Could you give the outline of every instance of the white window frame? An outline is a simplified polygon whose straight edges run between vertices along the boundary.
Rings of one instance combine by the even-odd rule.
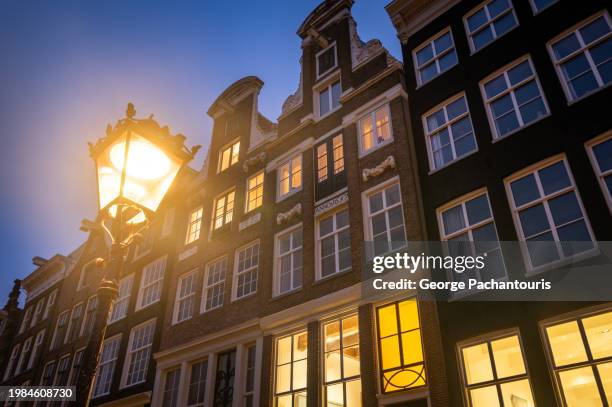
[[[336,40],[326,47],[315,54],[316,76],[317,80],[339,67],[338,60],[338,55],[337,51]],[[334,50],[334,56],[335,62],[334,66],[319,74],[319,56],[328,51],[332,46]]]
[[[264,192],[265,182],[265,170],[260,171],[255,173],[248,177],[246,181],[246,185],[245,189],[246,191],[245,207],[244,214],[254,211],[259,208],[263,205]],[[254,201],[257,202],[258,198],[260,198],[262,203],[249,209],[249,205],[251,200],[251,193],[255,193],[255,197]],[[253,188],[249,188],[249,184],[250,180],[255,179],[260,176],[262,176],[262,183],[258,184]],[[258,190],[261,189],[261,196],[257,198]]]
[[[294,276],[295,268],[293,262],[293,252],[302,251],[302,265],[300,265],[303,280],[303,246],[304,242],[303,223],[298,223],[275,234],[274,241],[274,258],[273,265],[274,269],[273,274],[273,297],[288,294],[298,290],[302,288],[303,283],[298,286],[294,286]],[[288,291],[281,292],[280,282],[281,278],[280,243],[280,238],[292,233],[298,229],[302,229],[302,245],[294,249],[290,247],[289,251],[283,254],[283,256],[291,256],[291,269],[290,273],[291,277],[291,287]],[[291,247],[293,240],[291,236]]]
[[[227,279],[227,275],[229,270],[229,255],[224,255],[212,260],[206,264],[205,269],[203,282],[203,286],[202,299],[200,309],[200,313],[204,313],[215,309],[220,308],[224,305],[225,301],[225,292]],[[219,304],[207,309],[208,289],[212,288],[219,285],[222,285],[222,299],[221,304]],[[208,279],[211,271],[210,266],[225,261],[225,269],[223,273],[223,278],[210,286],[208,286]]]
[[[79,291],[87,287],[88,285],[87,286],[83,285],[85,280],[85,272],[87,271],[91,272],[95,271],[96,265],[95,266],[96,261],[95,259],[86,263],[81,267],[80,272],[79,278],[77,286],[77,291]]]
[[[211,221],[211,232],[222,229],[230,226],[235,218],[236,212],[236,188],[232,187],[219,194],[214,198],[213,203]],[[217,203],[223,197],[224,202],[221,219],[222,223],[218,228],[216,224],[217,216]],[[233,199],[231,205],[231,216],[229,220],[227,219],[230,212],[228,209],[228,196],[233,193]]]
[[[393,143],[394,139],[392,120],[389,103],[387,102],[368,110],[367,113],[361,115],[356,123],[357,127],[357,134],[359,150],[359,158],[366,156],[389,144]],[[378,131],[376,124],[376,112],[381,109],[385,109],[387,114],[387,123],[389,130],[389,139],[379,144],[375,142]],[[362,126],[361,125],[362,121],[368,117],[372,118],[372,131],[371,135],[372,139],[372,147],[367,150],[364,149],[361,131]]]
[[[567,263],[567,262],[590,257],[599,252],[596,240],[593,233],[587,211],[586,211],[579,191],[565,154],[560,154],[541,161],[512,174],[504,179],[504,184],[509,205],[512,215],[518,239],[520,243],[524,264],[526,268],[528,276],[537,274]],[[593,248],[568,257],[563,254],[558,237],[554,221],[548,205],[548,200],[573,190],[576,195],[577,200],[582,212],[583,218],[593,243]],[[559,255],[559,259],[536,267],[532,266],[530,255],[527,248],[525,237],[518,214],[519,210],[539,204],[540,203],[544,204],[546,214],[557,249]],[[561,161],[564,163],[571,185],[545,196],[540,180],[537,176],[535,178],[538,188],[542,197],[523,205],[520,209],[515,206],[514,199],[511,188],[511,183],[516,180],[549,166]]]
[[[210,376],[211,372],[215,372],[211,370],[212,361],[211,363],[212,358],[206,357],[192,361],[187,364],[186,381],[186,390],[185,405],[188,407],[205,407],[210,399],[209,393],[214,390],[213,389]],[[193,366],[202,363],[206,363],[206,378],[204,381],[204,400],[200,403],[193,404],[189,404],[189,390],[191,385]]]
[[[197,268],[187,273],[180,275],[178,279],[174,304],[172,322],[173,325],[193,318],[195,311],[195,300],[197,288],[198,269]],[[180,308],[182,303],[187,301],[191,301],[191,311],[189,315],[180,319]],[[183,283],[188,279],[193,279],[191,283],[192,291],[183,296],[181,294]]]
[[[153,318],[133,327],[130,331],[130,335],[125,355],[121,380],[120,383],[120,389],[131,387],[141,383],[146,382],[148,373],[149,364],[152,357],[152,350],[155,339],[156,331],[156,322],[157,318]],[[141,381],[130,383],[127,382],[128,378],[130,365],[132,360],[133,354],[148,347],[149,356],[145,360],[144,377]],[[140,329],[144,329],[149,325],[153,325],[151,336],[151,343],[145,346],[143,346],[137,349],[132,349],[135,332]]]
[[[62,354],[58,359],[53,381],[53,386],[59,386],[60,384],[58,380],[59,379],[58,374],[59,376],[60,370],[61,362],[67,360],[66,372],[68,374],[66,378],[68,381],[70,374],[70,367],[72,358],[70,353],[65,353],[67,354]],[[65,386],[68,384],[66,383],[63,385]]]
[[[45,374],[48,367],[48,366],[52,366],[53,372],[53,379],[51,380],[51,384],[52,384],[55,377],[55,372],[57,367],[56,364],[56,360],[51,360],[44,365],[43,368],[40,380],[40,384],[41,386],[45,379]]]
[[[507,15],[508,11],[501,14],[492,19],[491,18],[488,8],[486,6],[494,0],[485,0],[485,1],[476,6],[463,16],[463,20],[466,36],[470,47],[471,55],[472,55],[478,52],[492,44],[515,29],[520,26],[520,23],[512,0],[508,0],[510,7],[510,11],[514,16],[516,23],[517,24],[502,35],[497,35],[495,28],[493,23],[499,19]],[[481,9],[484,9],[487,19],[487,23],[478,28],[475,32],[470,32],[470,31],[467,19],[476,13]],[[473,34],[477,33],[490,26],[493,36],[492,40],[478,49],[476,49],[473,40]]]
[[[479,148],[472,120],[471,113],[466,94],[463,91],[447,99],[430,109],[421,116],[422,123],[428,154],[430,174],[443,169],[469,156],[478,152]],[[461,156],[457,156],[453,134],[451,128],[453,124],[465,118],[468,117],[472,131],[472,137],[474,138],[475,148],[474,150]],[[444,127],[448,130],[450,145],[454,158],[438,167],[436,167],[435,163],[433,147],[431,142],[433,134],[440,132]],[[449,121],[447,110],[448,105],[462,98],[465,100],[466,108],[466,112],[461,114]],[[442,110],[445,117],[445,124],[430,132],[428,129],[427,118],[438,110]]]
[[[596,158],[593,149],[600,144],[607,141],[612,140],[612,131],[608,131],[586,142],[585,145],[590,161],[605,199],[611,214],[612,214],[612,191],[609,190],[605,182],[604,178],[608,176],[612,176],[612,170],[602,171]]]
[[[104,396],[109,394],[112,387],[113,378],[117,367],[121,345],[122,334],[120,333],[109,338],[105,338],[100,352],[100,357],[92,385],[92,399]],[[113,365],[110,369],[110,382],[108,391],[97,393],[96,394],[97,384],[100,377],[100,372],[102,368],[109,365]],[[110,343],[116,344],[116,355],[111,354],[109,360],[102,360],[105,348]]]
[[[167,264],[167,254],[147,264],[143,269],[142,269],[135,311],[139,311],[160,302],[163,293],[163,285],[165,277],[165,272]],[[156,299],[149,303],[143,304],[144,297],[143,296],[146,289],[155,285],[159,283],[159,294]],[[162,269],[160,278],[145,285],[146,272],[154,272],[156,267],[160,264]]]
[[[417,88],[418,88],[432,81],[441,75],[451,70],[451,69],[459,64],[459,59],[455,44],[451,27],[448,26],[423,42],[412,51],[413,65],[414,70],[417,81]],[[425,81],[422,80],[421,75],[421,70],[424,66],[418,66],[417,53],[429,45],[432,44],[432,48],[434,55],[431,60],[427,61],[426,65],[435,64],[438,72],[435,76]],[[443,51],[438,55],[433,47],[433,42],[443,36],[449,32],[452,44],[451,48]],[[440,71],[439,59],[454,51],[457,58],[457,62],[444,71]]]
[[[174,224],[176,213],[176,207],[170,207],[165,210],[160,237],[160,238],[164,238],[168,236],[173,233]]]
[[[256,294],[258,290],[260,282],[260,272],[259,272],[261,260],[261,243],[259,239],[257,239],[247,244],[242,246],[235,250],[234,267],[232,286],[232,291],[231,302],[235,301],[252,296]],[[239,273],[238,271],[239,265],[239,253],[256,245],[258,246],[258,261],[257,266],[246,269]],[[239,276],[244,275],[242,274],[253,272],[251,271],[255,270],[256,278],[256,286],[254,291],[250,292],[239,297],[238,294],[238,284]]]
[[[71,340],[75,340],[80,337],[81,325],[83,321],[84,317],[85,309],[86,306],[85,301],[80,301],[73,306],[71,310],[66,331],[65,336],[62,343],[65,344],[69,343],[74,321],[73,315],[75,315],[75,310],[80,307],[80,314],[79,319],[77,323],[79,325],[75,328],[76,330],[76,336]]]
[[[479,82],[479,85],[491,132],[493,138],[492,142],[496,142],[507,138],[524,129],[537,123],[551,115],[550,109],[536,70],[530,55],[528,54],[515,60],[492,73]],[[528,123],[525,123],[520,112],[520,108],[516,100],[515,89],[533,80],[534,80],[537,86],[545,108],[546,108],[546,114]],[[498,135],[497,130],[491,109],[491,103],[506,95],[510,95],[513,107],[513,111],[516,115],[519,126],[513,130],[503,135]],[[514,85],[510,84],[507,72],[513,68],[524,62],[528,61],[532,71],[533,75]],[[506,90],[488,99],[485,90],[485,85],[491,80],[499,75],[503,75],[507,86]],[[522,104],[524,105],[534,100],[533,98],[529,101]]]
[[[547,5],[542,8],[538,9],[534,1],[535,0],[529,0],[531,6],[533,11],[534,16],[551,7],[559,1],[560,0],[553,0],[553,2]]]
[[[351,267],[340,270],[339,266],[338,234],[347,229],[350,231],[350,210],[347,205],[343,205],[323,214],[315,219],[315,270],[316,274],[315,275],[316,281],[327,279],[352,270],[352,260],[351,263]],[[335,249],[334,253],[336,268],[335,272],[323,278],[322,270],[321,241],[325,238],[329,237],[334,236],[334,241]],[[321,238],[320,235],[320,222],[333,216],[333,231]],[[349,223],[345,226],[337,230],[336,219],[336,215],[340,212],[347,210],[349,218]],[[350,246],[352,251],[352,243]]]
[[[36,334],[29,359],[27,365],[28,370],[32,368],[36,359],[39,355],[43,348],[44,338],[46,329],[42,329]]]
[[[292,195],[302,190],[303,184],[304,183],[303,176],[304,171],[303,164],[303,155],[301,151],[295,154],[291,155],[288,159],[283,161],[278,167],[276,171],[277,173],[276,190],[277,188],[276,195],[277,197],[276,202],[279,202]],[[300,161],[300,184],[298,187],[294,187],[292,182],[293,176],[293,160],[298,157]],[[281,186],[282,178],[281,180],[282,169],[286,166],[288,167],[289,177],[289,190],[287,193],[281,194]]]
[[[30,324],[30,328],[34,327],[38,322],[42,321],[41,316],[45,303],[45,299],[43,298],[37,302],[34,313],[31,320]]]
[[[42,319],[43,320],[47,319],[50,315],[51,309],[55,304],[58,292],[58,289],[54,289],[47,298],[47,302],[46,303],[45,308]]]
[[[64,338],[59,338],[57,337],[58,333],[58,329],[60,328],[60,323],[63,315],[67,315],[66,326],[66,332],[64,332],[64,337],[67,333],[70,320],[71,309],[66,309],[58,314],[58,317],[56,321],[55,327],[50,346],[50,350],[54,350],[60,347],[64,342]],[[57,340],[58,341],[57,346],[54,346]]]
[[[119,282],[119,288],[117,297],[113,303],[109,315],[108,325],[121,320],[126,317],[128,313],[130,300],[133,288],[134,278],[134,272],[122,278]],[[125,311],[121,314],[115,315],[117,304],[121,304],[123,308],[123,303],[126,303],[125,307]]]
[[[203,207],[202,205],[190,211],[189,215],[187,219],[187,227],[185,239],[184,244],[188,245],[199,240],[202,231],[203,211]]]
[[[83,336],[83,335],[87,334],[86,329],[88,324],[92,324],[92,331],[93,329],[93,325],[95,322],[96,314],[99,300],[96,294],[88,298],[87,303],[85,307],[80,330],[79,337]],[[93,312],[90,307],[95,303],[95,308],[93,308]],[[89,322],[89,315],[91,312],[91,318],[91,322]]]
[[[25,311],[24,316],[21,322],[19,329],[18,334],[25,332],[28,327],[29,327],[33,311],[33,306],[28,306]]]
[[[320,120],[332,114],[337,111],[342,107],[342,103],[340,100],[342,97],[342,82],[339,73],[328,78],[322,83],[316,85],[313,89],[313,104],[316,121]],[[321,107],[320,98],[322,93],[326,92],[328,95],[327,97],[330,110],[324,113],[321,112]],[[338,101],[338,106],[334,107],[333,104],[332,87],[337,84],[340,88],[340,93]]]
[[[283,334],[278,336],[273,339],[273,356],[271,368],[273,377],[271,381],[273,385],[271,395],[271,397],[275,406],[279,397],[290,395],[293,397],[297,394],[306,393],[306,397],[308,398],[307,386],[303,388],[293,389],[294,375],[294,365],[305,359],[294,360],[294,351],[296,338],[305,333],[308,341],[307,329],[303,328],[299,328],[294,331]],[[290,390],[281,393],[277,393],[277,371],[279,366],[290,365]],[[287,338],[287,337],[291,337],[291,348],[290,361],[281,365],[278,364],[278,344],[280,340]],[[307,345],[306,352],[306,360],[308,360],[309,354]],[[313,374],[308,371],[308,362],[307,364],[307,374]],[[309,397],[317,397],[312,395]],[[298,406],[295,403],[294,406]]]
[[[4,381],[8,380],[12,375],[12,371],[15,366],[16,368],[16,361],[18,360],[19,356],[19,352],[21,348],[21,344],[19,343],[15,345],[12,348],[11,354],[6,367],[3,378]]]
[[[135,261],[143,257],[151,251],[153,247],[154,239],[152,228],[150,226],[140,231],[142,237],[142,241],[138,241],[134,246],[134,253],[132,261]]]
[[[76,383],[75,371],[77,359],[77,356],[81,353],[80,357],[81,359],[79,362],[79,371],[82,367],[83,359],[84,352],[86,348],[85,347],[77,349],[74,353],[72,361],[71,366],[68,382],[70,384]]]
[[[571,27],[547,42],[547,47],[549,55],[557,73],[558,78],[565,93],[568,106],[588,97],[612,85],[612,82],[604,84],[593,60],[590,53],[591,48],[603,42],[612,36],[612,31],[605,36],[600,38],[587,46],[585,44],[579,30],[581,28],[600,17],[604,18],[612,29],[612,20],[606,9],[594,14]],[[584,54],[591,70],[599,87],[580,96],[575,98],[573,97],[560,65],[564,62],[580,54]],[[578,51],[575,51],[565,57],[560,62],[556,57],[553,50],[553,45],[570,34],[575,33],[581,47]]]
[[[23,343],[21,352],[15,367],[14,376],[16,376],[24,372],[24,367],[27,367],[27,362],[25,361],[29,358],[34,338],[30,335]]]
[[[234,165],[240,163],[240,140],[241,139],[237,138],[221,146],[218,151],[218,155],[217,174],[226,171]],[[223,153],[229,149],[230,153],[228,166],[226,168],[222,168],[222,163]],[[236,162],[232,163],[233,151],[234,147],[237,143],[238,149],[236,158]]]

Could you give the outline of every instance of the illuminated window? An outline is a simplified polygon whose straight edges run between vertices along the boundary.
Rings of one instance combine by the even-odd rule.
[[[573,101],[593,93],[609,84],[612,80],[612,71],[610,67],[612,36],[612,22],[608,13],[603,12],[587,19],[555,39],[548,44],[549,50],[568,101]]]
[[[512,4],[510,0],[488,0],[479,6],[464,18],[464,22],[472,52],[476,52],[516,27],[518,23]]]
[[[121,335],[119,335],[105,340],[103,344],[99,363],[94,381],[93,390],[93,397],[98,397],[104,395],[109,394],[118,357],[120,344],[121,344]]]
[[[45,333],[45,329],[38,332],[35,338],[34,342],[27,366],[27,369],[31,369],[36,363],[41,351],[44,339]]]
[[[175,368],[165,373],[165,380],[163,393],[162,400],[162,405],[165,407],[176,407],[178,402],[178,395],[180,387],[180,368]]]
[[[460,357],[463,369],[463,381],[469,406],[480,407],[501,406],[503,401],[504,406],[518,406],[531,407],[535,406],[530,384],[525,365],[520,341],[517,333],[489,340],[485,340],[460,347]]]
[[[22,350],[16,366],[14,375],[16,376],[20,374],[23,370],[24,366],[25,368],[27,358],[30,356],[30,352],[33,340],[33,337],[28,337],[23,344]]]
[[[301,154],[295,156],[278,168],[278,197],[281,198],[301,189],[302,183],[302,159]]]
[[[612,311],[600,313],[546,326],[544,330],[554,376],[563,399],[568,406],[600,406],[612,404]]]
[[[379,255],[405,246],[406,238],[400,187],[399,183],[395,181],[366,194],[367,221],[366,230],[367,240],[373,242],[374,255]]]
[[[192,318],[195,304],[196,284],[197,272],[193,272],[179,278],[174,309],[173,322],[176,323]]]
[[[326,406],[343,407],[361,407],[360,358],[358,316],[353,315],[323,325],[324,361],[324,394]]]
[[[259,241],[257,241],[236,251],[235,266],[234,281],[233,288],[234,286],[233,298],[238,299],[246,296],[255,293],[257,289],[259,258]]]
[[[458,62],[457,54],[450,28],[447,28],[426,43],[419,46],[413,53],[413,57],[417,74],[418,85],[422,85],[426,83],[457,64]]]
[[[200,207],[191,212],[189,218],[189,224],[188,222],[185,244],[189,244],[199,239],[201,228],[203,209],[204,208]]]
[[[53,338],[51,345],[50,350],[54,350],[58,348],[63,343],[65,336],[70,314],[70,310],[66,310],[59,314],[57,321],[55,330]]]
[[[339,80],[330,84],[321,90],[320,90],[318,94],[319,98],[319,117],[324,116],[336,110],[340,107],[340,97],[342,92],[341,87],[341,83]]]
[[[235,192],[236,191],[232,190],[216,198],[214,208],[213,230],[214,228],[216,230],[221,228],[225,225],[230,224],[233,218],[233,213]]]
[[[84,335],[88,336],[93,331],[93,325],[95,321],[95,316],[97,308],[98,300],[97,296],[93,296],[88,300],[86,310],[85,317],[81,331],[80,335],[82,336]]]
[[[223,305],[224,299],[225,285],[227,266],[227,255],[222,258],[214,261],[206,265],[206,270],[204,278],[204,288],[201,312],[208,311],[219,307]]]
[[[261,206],[263,202],[264,180],[264,173],[263,171],[255,175],[254,175],[247,180],[247,189],[246,212],[251,211]]]
[[[156,260],[144,267],[141,277],[141,282],[136,305],[136,311],[158,302],[160,300],[164,276],[167,257],[165,256],[157,260]]]
[[[3,379],[4,381],[8,380],[11,376],[12,372],[12,369],[16,362],[18,357],[19,357],[20,344],[16,344],[18,345],[13,346],[10,358],[6,367],[6,368]]]
[[[520,239],[526,241],[526,252],[530,270],[535,268],[580,254],[594,248],[592,233],[570,170],[564,157],[535,166],[512,176],[506,182],[516,226]]]
[[[43,311],[45,304],[44,298],[42,299],[41,299],[37,302],[30,326],[30,327],[34,327],[41,319],[41,315]]]
[[[275,293],[276,295],[288,292],[301,287],[302,283],[302,250],[303,234],[301,225],[277,236],[276,241],[275,271],[274,275],[275,285]]]
[[[323,218],[317,220],[317,235],[316,244],[317,256],[319,263],[318,278],[324,278],[347,270],[351,268],[351,248],[349,224],[349,216],[348,209],[343,209]]]
[[[80,331],[82,318],[83,314],[84,303],[80,303],[75,305],[71,313],[67,331],[64,343],[68,343],[74,341],[78,336]]]
[[[224,147],[220,151],[219,156],[218,169],[218,173],[223,171],[227,169],[231,166],[235,164],[239,161],[239,155],[240,143],[241,142],[237,141],[233,143]]]
[[[338,191],[346,186],[346,178],[344,158],[343,134],[338,134],[323,141],[314,147],[315,163],[315,168],[314,168],[316,180],[315,187],[315,200],[317,201],[333,193]]]
[[[190,373],[189,382],[187,406],[190,407],[204,407],[206,399],[206,388],[208,368],[208,360],[197,362],[192,364]]]
[[[308,353],[307,344],[308,344],[306,331],[277,339],[275,345],[275,384],[274,389],[275,407],[306,407],[307,397],[306,387],[307,383],[307,361]]]
[[[47,304],[46,302],[45,310],[43,316],[43,320],[45,319],[49,316],[52,309],[55,304],[55,303],[57,296],[58,291],[56,288],[55,290],[51,292],[51,293],[47,299]]]
[[[151,351],[155,329],[156,320],[151,320],[133,328],[131,331],[125,365],[127,369],[124,381],[124,386],[128,386],[143,382],[146,380],[151,353]]]
[[[334,43],[326,48],[320,51],[316,55],[317,77],[318,78],[322,76],[337,66],[336,44]]]
[[[120,280],[119,285],[118,295],[112,306],[109,319],[109,323],[113,323],[126,317],[127,313],[133,285],[134,274],[130,274]]]
[[[317,154],[317,181],[320,182],[327,180],[328,176],[328,159],[327,148],[326,144],[321,144],[316,148]]]
[[[377,335],[381,376],[381,386],[384,393],[389,393],[424,386],[426,382],[426,378],[418,306],[415,298],[379,306],[376,311],[378,331]]]
[[[392,137],[389,119],[389,109],[388,105],[386,105],[368,114],[360,120],[358,124],[359,140],[359,145],[361,156],[375,149],[392,141]]]
[[[589,157],[601,187],[610,211],[612,212],[612,132],[607,132],[607,133],[588,142],[587,145],[587,150],[589,153]]]

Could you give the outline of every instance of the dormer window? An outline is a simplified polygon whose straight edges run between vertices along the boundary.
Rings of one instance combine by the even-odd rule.
[[[316,58],[317,78],[321,77],[333,69],[337,67],[337,59],[336,44],[334,43],[326,48],[320,51],[316,54]]]
[[[219,173],[227,169],[231,166],[237,163],[239,159],[239,154],[240,142],[241,141],[237,140],[221,148],[219,154],[218,168],[217,172]]]

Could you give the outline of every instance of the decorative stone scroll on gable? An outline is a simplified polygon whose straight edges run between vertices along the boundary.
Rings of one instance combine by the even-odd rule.
[[[393,65],[399,62],[392,56],[389,53],[382,45],[381,41],[377,39],[372,39],[367,42],[363,42],[359,36],[357,30],[357,22],[350,16],[349,21],[350,40],[351,50],[352,66],[353,70],[357,66],[381,53],[385,53],[386,55],[388,65]]]
[[[373,168],[369,168],[363,169],[362,174],[362,178],[364,182],[368,181],[371,178],[377,177],[383,173],[388,169],[392,169],[396,167],[396,163],[394,157],[395,156],[389,156],[384,160],[380,164]]]
[[[258,154],[245,160],[242,167],[244,172],[248,172],[250,167],[260,164],[264,163],[266,158],[266,152],[262,152]]]
[[[288,113],[303,104],[303,86],[302,73],[303,75],[302,68],[302,60],[300,57],[300,73],[299,84],[297,90],[292,94],[287,97],[282,106],[281,116]]]
[[[281,213],[278,214],[276,220],[278,225],[285,223],[294,217],[301,215],[302,211],[302,207],[301,203],[298,203],[288,211]]]

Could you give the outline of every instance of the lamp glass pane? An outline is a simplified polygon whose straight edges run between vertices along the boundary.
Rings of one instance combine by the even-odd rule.
[[[110,152],[113,151],[113,157],[125,155],[125,146],[126,136],[122,135],[116,142],[111,145],[104,151],[100,155],[96,160],[96,167],[98,178],[98,192],[100,209],[104,208],[114,200],[120,196],[121,182],[121,175],[123,168],[123,161],[115,163],[112,162]]]

